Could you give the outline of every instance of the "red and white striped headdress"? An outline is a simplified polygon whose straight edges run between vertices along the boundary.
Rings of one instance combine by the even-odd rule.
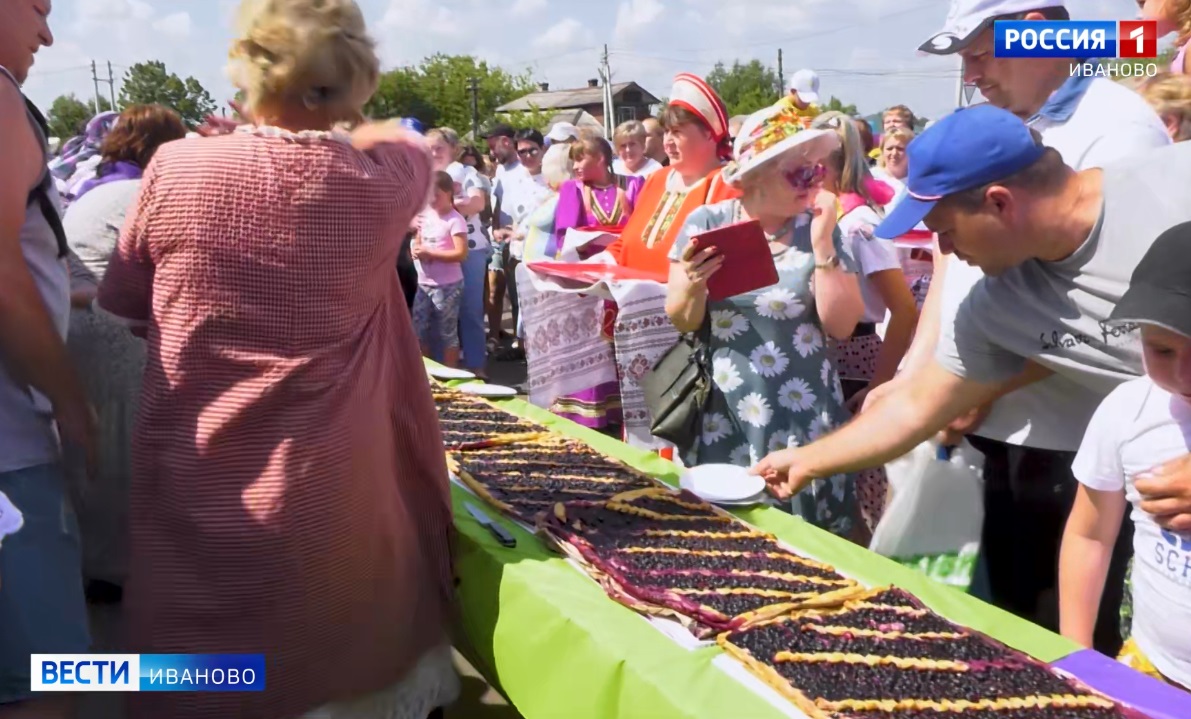
[[[721,143],[728,137],[729,121],[725,106],[715,90],[701,78],[690,73],[680,73],[674,79],[668,102],[691,112],[704,120],[717,143]]]

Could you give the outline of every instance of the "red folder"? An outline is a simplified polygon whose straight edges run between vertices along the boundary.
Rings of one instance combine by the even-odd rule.
[[[779,278],[769,243],[759,223],[755,219],[714,229],[695,236],[693,240],[700,251],[712,246],[723,259],[723,266],[708,279],[709,300],[718,301],[777,284]]]

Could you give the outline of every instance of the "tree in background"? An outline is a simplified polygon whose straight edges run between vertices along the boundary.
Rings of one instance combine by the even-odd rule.
[[[745,64],[735,60],[729,69],[723,62],[718,62],[705,79],[720,96],[726,107],[729,116],[750,114],[773,104],[778,98],[775,90],[782,85],[775,72],[758,61],[754,59]]]
[[[837,98],[833,96],[829,98],[826,104],[822,105],[823,112],[834,111],[838,111],[851,117],[859,117],[859,112],[857,107],[853,104],[845,104]]]
[[[415,117],[428,127],[443,126],[451,127],[465,136],[472,128],[472,100],[468,81],[474,77],[478,82],[478,114],[482,126],[491,120],[498,106],[537,90],[537,86],[529,72],[513,74],[469,55],[447,55],[439,53],[425,59],[416,67],[399,68],[382,74],[377,92],[365,107],[365,114],[375,119],[399,117]]]
[[[120,107],[138,104],[159,104],[175,110],[187,125],[193,128],[201,123],[216,110],[217,105],[199,81],[192,77],[182,78],[168,71],[161,61],[150,61],[136,64],[129,68],[124,77],[120,97]]]
[[[79,99],[73,94],[60,96],[54,100],[47,112],[47,121],[51,135],[65,141],[82,133],[86,124],[96,114],[94,102],[85,102]],[[110,103],[106,98],[99,97],[100,112],[106,112],[112,109]]]

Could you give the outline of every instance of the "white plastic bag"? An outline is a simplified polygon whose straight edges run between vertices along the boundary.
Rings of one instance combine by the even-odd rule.
[[[885,466],[892,497],[871,539],[870,550],[906,565],[913,566],[938,581],[966,589],[971,583],[978,551],[984,514],[982,472],[985,457],[965,441],[950,450],[932,440],[921,444],[908,454]]]

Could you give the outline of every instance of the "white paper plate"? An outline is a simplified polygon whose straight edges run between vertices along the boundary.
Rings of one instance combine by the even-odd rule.
[[[505,386],[482,383],[470,383],[458,386],[457,389],[463,393],[472,394],[485,397],[516,397],[517,391],[513,388]]]
[[[725,464],[707,464],[689,468],[684,471],[680,480],[680,486],[691,491],[708,502],[717,503],[731,503],[744,502],[755,499],[765,488],[765,483],[762,477],[749,475],[746,468]]]
[[[477,378],[475,374],[466,370],[441,366],[430,366],[427,369],[429,375],[434,378],[450,380],[461,379],[472,379]]]
[[[748,498],[740,500],[715,500],[711,503],[721,506],[730,507],[747,507],[763,503],[765,500],[765,493],[763,492]]]

